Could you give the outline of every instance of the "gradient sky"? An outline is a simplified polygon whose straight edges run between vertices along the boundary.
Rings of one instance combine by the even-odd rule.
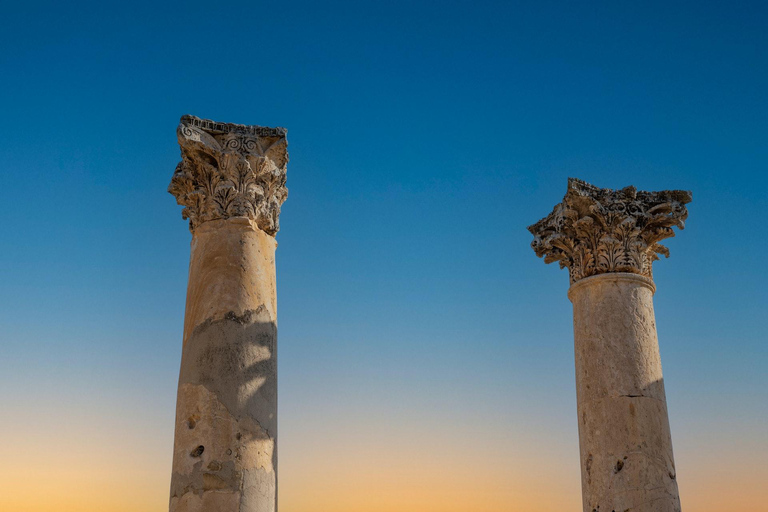
[[[768,184],[768,8],[763,2],[402,2],[380,2],[55,2],[11,2],[0,13],[0,175],[2,179],[0,269],[0,510],[110,512],[167,510],[190,234],[167,187],[179,156],[174,128],[186,113],[221,121],[287,127],[291,159],[277,255],[280,361],[280,503],[282,512],[543,512],[581,509],[571,313],[567,273],[534,257],[527,228],[562,199],[570,175],[605,188],[692,189],[688,227],[668,242],[672,256],[655,264],[657,319],[682,504],[689,512],[768,511],[768,346],[765,333]]]

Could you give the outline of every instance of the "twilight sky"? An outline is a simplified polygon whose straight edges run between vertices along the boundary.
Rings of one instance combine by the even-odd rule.
[[[768,510],[768,346],[765,333],[768,276],[761,258],[768,250],[765,213],[768,208],[768,8],[763,2],[413,2],[342,2],[59,2],[13,2],[0,14],[0,175],[4,184],[0,257],[0,511],[131,512],[167,509],[190,234],[167,187],[179,156],[174,128],[183,113],[222,121],[287,127],[291,159],[277,255],[279,320],[280,500],[281,512],[551,512],[581,508],[571,315],[567,272],[534,257],[526,227],[546,215],[565,193],[568,175],[602,187],[693,190],[688,227],[666,243],[672,256],[655,264],[656,313],[681,497],[686,511]]]

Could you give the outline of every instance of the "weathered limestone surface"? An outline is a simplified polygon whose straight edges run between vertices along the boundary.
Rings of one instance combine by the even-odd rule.
[[[573,304],[578,414],[584,512],[680,512],[680,506],[652,298],[655,291],[651,267],[658,254],[668,255],[668,251],[657,242],[674,235],[673,226],[683,227],[692,193],[685,191],[641,192],[632,187],[620,190],[600,189],[579,180],[570,179],[567,194],[548,216],[529,228],[534,236],[533,250],[548,263],[556,261],[568,268],[572,285],[568,295]]]
[[[568,292],[574,309],[574,333],[576,364],[576,382],[583,484],[583,506],[585,511],[607,511],[668,512],[679,511],[680,507],[652,299],[655,287],[649,278],[631,273],[609,273],[592,276],[576,282]]]
[[[275,253],[280,207],[287,194],[285,179],[287,156],[284,130],[220,123],[184,116],[177,132],[183,155],[169,190],[185,208],[183,212],[193,233],[177,406],[170,504],[170,512],[274,512],[277,508],[277,343]]]

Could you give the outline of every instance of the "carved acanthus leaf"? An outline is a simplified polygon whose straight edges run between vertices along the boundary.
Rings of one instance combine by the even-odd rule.
[[[637,191],[635,187],[627,187],[620,190],[602,189],[571,177],[568,182],[568,190],[562,202],[556,206],[548,216],[528,228],[535,238],[531,245],[538,257],[545,257],[545,263],[559,262],[561,268],[568,267],[572,283],[588,276],[611,272],[629,272],[652,277],[652,263],[659,258],[658,254],[669,256],[669,250],[657,242],[675,235],[672,227],[684,228],[688,213],[685,205],[692,200],[691,192],[679,190],[652,192]]]
[[[259,228],[273,236],[279,231],[279,217],[281,206],[287,197],[286,170],[288,160],[286,130],[282,128],[272,128],[212,122],[192,116],[183,116],[177,130],[182,160],[177,166],[168,190],[184,208],[181,217],[189,219],[191,231],[205,221],[234,217],[247,217],[255,221]]]

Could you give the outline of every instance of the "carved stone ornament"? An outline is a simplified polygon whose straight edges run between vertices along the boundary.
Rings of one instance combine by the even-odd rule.
[[[184,206],[181,217],[188,219],[191,231],[205,221],[235,217],[247,217],[255,221],[259,228],[273,236],[279,231],[279,217],[281,206],[287,197],[286,178],[286,168],[288,160],[286,133],[285,128],[272,128],[213,122],[186,115],[181,118],[177,131],[182,160],[177,166],[169,187],[168,191],[176,197],[178,204]]]
[[[657,242],[674,236],[673,225],[683,229],[688,213],[685,205],[693,199],[690,191],[675,190],[654,192],[637,191],[633,185],[620,190],[602,189],[577,179],[569,178],[567,192],[562,202],[546,217],[528,228],[535,238],[531,245],[538,257],[545,257],[545,263],[559,262],[561,268],[568,267],[571,283],[593,275],[612,272],[629,272],[652,278],[652,263],[659,258],[658,254],[669,256],[669,250]]]

